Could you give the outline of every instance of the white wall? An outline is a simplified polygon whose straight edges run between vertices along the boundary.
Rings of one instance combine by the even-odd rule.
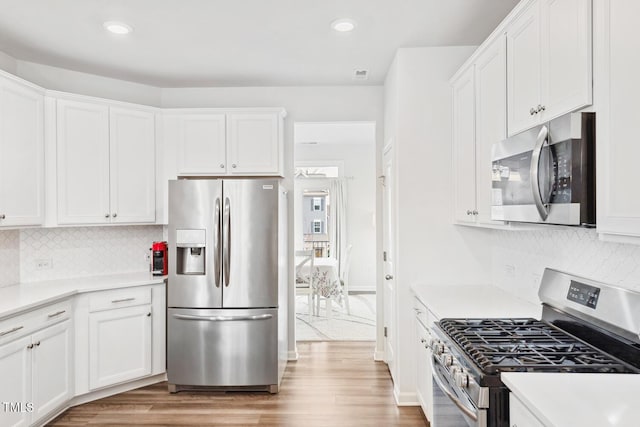
[[[341,160],[344,166],[343,175],[350,178],[345,180],[347,199],[347,234],[348,242],[353,245],[349,281],[349,290],[354,291],[376,291],[376,272],[371,267],[376,263],[376,237],[375,218],[376,196],[376,145],[358,144],[327,144],[309,145],[295,144],[295,161],[323,161]],[[311,180],[296,179],[296,190],[317,180]],[[302,232],[301,227],[296,227],[296,237],[298,246],[302,240]],[[296,206],[296,220],[301,219],[301,208]],[[325,182],[324,188],[329,188]],[[301,203],[298,197],[297,204]],[[296,195],[301,196],[297,190]]]
[[[12,74],[17,74],[17,61],[12,57],[8,55],[3,52],[0,52],[0,69],[1,69]]]
[[[387,104],[385,142],[393,141],[395,156],[395,183],[397,205],[396,238],[397,347],[395,393],[401,404],[415,401],[415,377],[414,342],[411,284],[418,283],[456,284],[478,284],[490,282],[491,260],[490,231],[452,225],[453,191],[451,167],[452,163],[452,133],[451,90],[448,80],[458,68],[474,51],[474,47],[401,48],[396,55],[393,69],[387,78],[385,95]]]

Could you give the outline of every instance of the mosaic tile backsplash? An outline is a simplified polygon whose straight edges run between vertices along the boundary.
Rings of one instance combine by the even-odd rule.
[[[20,232],[17,230],[4,230],[0,232],[0,287],[6,286],[18,283],[20,280],[19,254]]]
[[[541,276],[546,266],[584,277],[597,280],[628,289],[640,291],[640,246],[600,241],[594,229],[571,228],[561,229],[554,228],[540,231],[495,231],[492,236],[492,276],[494,284],[531,302],[540,303],[537,294]]]
[[[153,226],[125,226],[24,229],[19,232],[19,248],[20,282],[27,282],[118,273],[149,271],[149,249],[153,241],[162,240],[163,234],[163,226]],[[44,261],[45,268],[41,267]]]

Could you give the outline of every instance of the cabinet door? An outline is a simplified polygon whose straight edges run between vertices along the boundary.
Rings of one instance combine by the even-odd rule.
[[[151,374],[151,305],[144,305],[92,313],[89,317],[89,365],[90,389],[92,390],[145,376]]]
[[[475,216],[472,212],[476,210],[475,177],[475,104],[474,81],[474,67],[472,66],[453,83],[453,155],[455,204],[454,209],[455,219],[459,222],[475,222]]]
[[[640,63],[637,59],[637,52],[640,52],[640,38],[636,36],[640,11],[640,3],[636,0],[612,0],[594,3],[594,17],[598,17],[594,33],[595,46],[596,84],[596,101],[598,105],[596,146],[597,170],[597,228],[599,233],[615,235],[640,237],[640,197],[637,197],[637,184],[640,180],[638,132],[640,88],[638,81],[640,74]]]
[[[539,0],[535,0],[514,20],[507,30],[507,39],[508,119],[508,134],[512,135],[535,125],[540,121],[540,115],[534,112],[540,103],[541,68],[540,61],[541,54],[540,23],[540,7]]]
[[[0,79],[0,226],[39,225],[43,223],[44,209],[44,158],[43,125],[43,95],[34,89],[6,79]]]
[[[506,139],[506,44],[504,36],[500,36],[479,56],[475,64],[476,92],[476,189],[477,221],[481,223],[491,223],[492,160],[491,156],[493,144]]]
[[[26,337],[6,344],[0,347],[0,377],[2,380],[0,388],[0,417],[3,426],[10,426],[15,427],[28,425],[31,416],[27,404],[32,403],[31,396],[31,354],[33,350],[28,348],[31,343],[31,337]],[[36,409],[32,405],[31,409]]]
[[[108,108],[100,105],[66,100],[57,100],[57,137],[58,223],[67,224],[110,223],[109,190],[109,143]]]
[[[277,113],[253,114],[236,113],[228,115],[228,142],[230,173],[245,175],[251,174],[262,175],[279,174],[280,160],[279,117]]]
[[[511,393],[509,394],[509,421],[510,425],[520,427],[544,427],[544,424],[536,418],[522,402]]]
[[[137,110],[117,108],[110,108],[110,202],[112,222],[119,223],[136,223],[155,222],[155,122],[153,113]]]
[[[197,115],[181,116],[178,122],[180,128],[178,146],[178,175],[214,175],[225,174],[227,170],[226,163],[226,123],[224,114],[203,114]]]
[[[592,102],[592,41],[591,0],[541,0],[542,80],[542,102],[545,109],[540,114],[541,120],[545,121],[588,105]]]
[[[67,401],[72,395],[72,353],[70,320],[63,322],[33,334],[32,341],[34,345],[33,352],[33,386],[34,420],[40,419],[59,407]]]

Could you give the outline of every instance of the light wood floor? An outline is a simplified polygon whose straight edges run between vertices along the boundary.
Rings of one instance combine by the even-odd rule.
[[[61,415],[49,425],[61,427],[83,425],[110,426],[141,425],[206,426],[294,426],[298,427],[337,426],[429,426],[420,408],[416,407],[396,407],[392,393],[392,384],[386,365],[372,360],[374,344],[370,342],[305,342],[297,344],[300,355],[298,362],[289,362],[279,394],[248,392],[182,392],[172,395],[168,393],[166,382],[142,388],[72,408]]]

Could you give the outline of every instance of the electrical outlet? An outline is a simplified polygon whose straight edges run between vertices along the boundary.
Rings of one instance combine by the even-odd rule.
[[[515,277],[515,267],[514,265],[506,264],[504,267],[504,272],[505,276],[510,277]]]
[[[41,270],[52,269],[53,267],[53,263],[51,258],[47,259],[36,259],[35,264],[36,270]]]

